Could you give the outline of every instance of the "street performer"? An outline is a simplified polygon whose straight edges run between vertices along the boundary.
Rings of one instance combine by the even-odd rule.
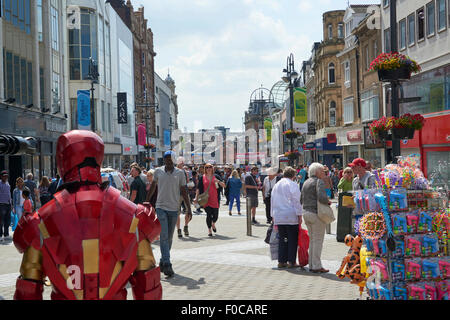
[[[146,203],[137,205],[121,196],[118,190],[108,187],[108,183],[102,184],[100,170],[104,155],[104,143],[98,135],[90,131],[74,130],[60,136],[57,142],[57,156],[56,160],[59,173],[64,183],[51,200],[37,211],[23,215],[14,234],[14,244],[23,257],[14,297],[17,300],[42,300],[44,279],[48,277],[52,285],[51,300],[125,300],[127,296],[126,284],[130,282],[134,298],[138,300],[160,300],[162,296],[162,288],[160,282],[160,269],[156,265],[151,246],[151,242],[159,235],[161,228],[153,207]]]

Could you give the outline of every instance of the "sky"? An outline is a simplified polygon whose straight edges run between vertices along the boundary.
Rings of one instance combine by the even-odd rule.
[[[323,40],[322,14],[327,11],[336,10],[346,10],[347,0],[165,0],[131,0],[135,10],[143,4],[145,16],[154,35],[155,70],[164,80],[168,73],[175,80],[179,111],[178,118],[179,129],[194,132],[202,128],[210,129],[216,126],[225,126],[235,132],[243,131],[244,112],[248,109],[251,93],[262,86],[270,90],[275,83],[281,80],[288,56],[293,52],[296,70],[300,71],[302,62],[310,58],[313,43]],[[377,4],[379,0],[350,1],[350,4]]]

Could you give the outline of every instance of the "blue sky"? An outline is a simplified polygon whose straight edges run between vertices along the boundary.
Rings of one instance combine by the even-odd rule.
[[[189,131],[223,125],[234,131],[241,131],[244,114],[248,107],[251,93],[262,85],[269,90],[281,77],[287,56],[292,52],[294,56],[296,69],[300,69],[302,61],[309,59],[313,43],[322,40],[322,15],[325,11],[346,9],[348,0],[227,0],[132,0],[135,10],[142,4],[145,8],[145,15],[154,34],[155,60],[155,70],[164,79],[169,71],[176,83],[179,109],[178,123],[181,130],[185,128]],[[350,1],[350,4],[380,3],[376,0],[362,1]]]

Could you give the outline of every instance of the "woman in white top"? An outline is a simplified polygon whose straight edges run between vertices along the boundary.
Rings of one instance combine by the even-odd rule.
[[[287,167],[283,173],[283,178],[273,187],[271,195],[271,214],[275,228],[278,228],[279,236],[278,268],[283,268],[287,267],[292,268],[299,267],[296,263],[299,228],[302,222],[302,207],[300,203],[300,191],[296,182],[293,181],[297,174],[296,170],[291,167]]]

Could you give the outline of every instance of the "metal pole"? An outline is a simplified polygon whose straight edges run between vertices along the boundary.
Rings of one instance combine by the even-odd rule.
[[[390,38],[391,52],[398,52],[397,33],[397,19],[396,0],[390,0]],[[399,117],[399,111],[398,88],[398,83],[395,81],[391,81],[391,112],[393,117]],[[393,162],[397,164],[397,157],[401,155],[400,140],[392,138],[392,150]]]
[[[252,236],[252,228],[251,213],[250,202],[250,198],[246,197],[246,208],[247,226],[247,236]]]
[[[92,79],[91,84],[91,99],[90,104],[91,114],[90,112],[91,120],[91,129],[94,133],[96,129],[95,126],[95,118],[94,101],[94,82]]]

